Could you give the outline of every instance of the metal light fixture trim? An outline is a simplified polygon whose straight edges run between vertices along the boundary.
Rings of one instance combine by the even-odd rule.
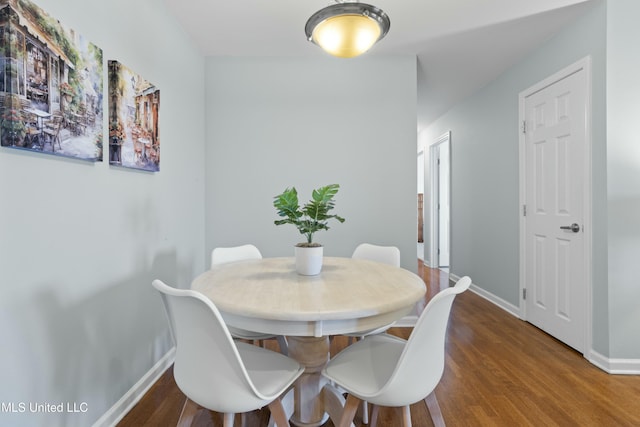
[[[390,20],[386,13],[377,7],[368,4],[356,2],[349,2],[347,3],[339,3],[325,7],[314,14],[309,18],[305,26],[305,33],[308,40],[316,44],[333,55],[343,57],[350,57],[357,56],[365,52],[381,39],[385,37],[389,30],[390,26]],[[362,17],[371,20],[377,24],[379,30],[379,34],[377,38],[373,39],[367,47],[363,49],[350,48],[339,52],[329,50],[324,46],[314,36],[314,31],[321,25],[326,24],[329,20],[333,20],[345,18],[352,21]]]

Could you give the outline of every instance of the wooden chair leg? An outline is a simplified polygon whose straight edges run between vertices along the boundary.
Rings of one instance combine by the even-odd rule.
[[[342,416],[339,423],[339,427],[350,427],[352,423],[361,400],[350,393],[347,398]]]
[[[186,398],[185,402],[182,409],[177,425],[177,427],[189,427],[192,423],[195,416],[201,408],[199,405],[188,398]]]
[[[280,399],[278,398],[270,403],[268,406],[277,427],[290,427],[286,413],[284,408]]]
[[[284,410],[285,418],[288,421],[293,414],[295,409],[294,394],[294,389],[290,388],[289,390],[280,397],[280,404]],[[271,411],[267,427],[276,427],[276,421],[274,413],[272,409],[269,410]],[[276,413],[278,410],[276,407]]]
[[[402,408],[403,414],[403,427],[412,427],[411,417],[410,406],[405,406]]]
[[[433,423],[435,427],[446,427],[446,426],[436,395],[434,391],[428,395],[424,400],[427,407],[431,416]]]

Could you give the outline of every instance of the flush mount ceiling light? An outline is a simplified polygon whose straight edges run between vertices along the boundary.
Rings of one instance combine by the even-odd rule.
[[[327,52],[332,55],[345,58],[355,57],[369,50],[375,43],[386,35],[390,27],[389,17],[380,9],[372,5],[355,2],[341,2],[321,9],[310,17],[305,26],[305,32],[308,40],[318,45]]]

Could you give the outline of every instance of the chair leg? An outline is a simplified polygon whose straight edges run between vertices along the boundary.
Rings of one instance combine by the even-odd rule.
[[[182,409],[177,425],[179,427],[189,427],[192,423],[196,413],[202,408],[197,404],[188,398],[186,398],[185,402]]]
[[[346,401],[342,417],[341,418],[338,427],[350,427],[352,423],[361,400],[351,394],[349,394]]]
[[[288,344],[285,336],[279,335],[275,338],[277,338],[278,343],[280,350],[280,351],[283,355],[288,356]]]
[[[379,410],[379,406],[377,405],[372,405],[371,416],[370,423],[370,427],[377,427],[377,423]]]
[[[405,406],[402,408],[403,414],[403,427],[412,427],[411,417],[410,406]]]
[[[362,420],[363,424],[369,424],[369,423],[368,402],[364,400],[360,406],[362,413]]]
[[[234,413],[224,413],[223,427],[233,427],[235,415]]]
[[[277,427],[290,427],[286,413],[281,401],[278,397],[268,405],[269,409]]]
[[[446,427],[446,426],[436,395],[434,391],[428,395],[424,400],[426,404],[432,419],[433,423],[435,427]]]
[[[283,408],[285,415],[285,419],[288,421],[293,414],[295,409],[294,394],[294,390],[295,389],[291,388],[280,397],[280,403]],[[273,411],[271,411],[267,427],[276,427],[276,423],[275,416]]]
[[[282,405],[284,409],[287,420],[289,420],[293,414],[295,410],[295,390],[292,385],[288,391],[281,395],[280,400]]]

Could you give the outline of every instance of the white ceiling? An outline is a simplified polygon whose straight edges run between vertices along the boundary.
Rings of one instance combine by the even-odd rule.
[[[366,0],[388,13],[391,22],[390,32],[367,55],[414,54],[418,56],[418,127],[427,125],[457,102],[491,81],[530,50],[538,46],[583,12],[594,0]],[[206,56],[320,56],[327,54],[305,39],[304,30],[305,21],[316,11],[332,3],[326,0],[165,0],[170,10]]]

